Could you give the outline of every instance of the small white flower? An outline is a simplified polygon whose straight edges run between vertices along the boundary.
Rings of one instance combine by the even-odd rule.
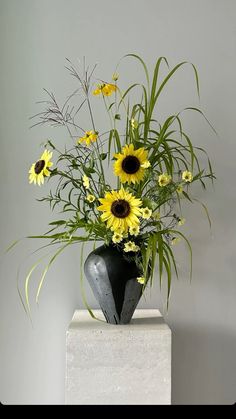
[[[124,247],[124,251],[127,252],[135,252],[139,251],[140,248],[135,243],[131,241],[130,241],[126,243],[125,243]]]
[[[171,182],[172,179],[170,175],[167,174],[169,173],[162,173],[162,174],[158,176],[158,183],[160,187],[163,187],[167,185]]]
[[[150,219],[150,218],[152,214],[152,210],[147,207],[143,208],[141,208],[142,214],[142,218],[144,219],[148,219],[146,220]]]
[[[184,180],[184,181],[189,183],[192,182],[193,178],[193,176],[192,172],[186,170],[186,172],[185,170],[182,174],[182,180]]]
[[[112,237],[113,244],[114,243],[120,243],[123,239],[123,235],[121,233],[117,232],[115,232]]]
[[[130,235],[138,236],[140,230],[139,226],[133,226],[131,227],[130,227],[129,231]]]

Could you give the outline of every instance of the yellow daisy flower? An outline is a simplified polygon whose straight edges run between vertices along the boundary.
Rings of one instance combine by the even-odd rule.
[[[158,179],[158,183],[160,187],[163,187],[167,185],[171,182],[171,176],[166,173],[162,173],[164,174],[159,175]]]
[[[85,174],[82,179],[83,181],[83,186],[87,189],[89,189],[90,185],[90,183],[89,179]]]
[[[184,171],[182,174],[182,180],[184,180],[186,182],[192,182],[193,178],[192,172],[188,171]]]
[[[129,231],[130,235],[138,236],[140,230],[139,226],[132,226],[134,227],[130,227]]]
[[[130,241],[126,243],[125,242],[124,248],[124,252],[136,252],[140,250],[139,246],[137,246],[134,242]]]
[[[84,136],[78,139],[77,142],[79,144],[85,143],[87,145],[85,146],[90,146],[91,143],[96,141],[98,136],[98,133],[94,131],[86,131]]]
[[[139,182],[143,180],[145,171],[145,169],[141,166],[145,163],[147,163],[147,152],[144,148],[140,148],[134,151],[133,143],[129,145],[125,145],[122,149],[122,153],[118,153],[113,156],[118,160],[114,164],[114,174],[118,176],[122,183],[128,182],[128,184],[132,183],[134,184]]]
[[[89,203],[93,203],[95,200],[96,199],[95,196],[92,195],[92,194],[88,194],[90,195],[87,195],[86,199]]]
[[[178,186],[176,190],[178,194],[182,194],[183,190],[183,186],[181,184],[179,185]]]
[[[134,250],[133,249],[134,242],[130,241],[126,243],[125,243],[124,247],[124,251],[126,252],[130,252]]]
[[[113,244],[114,243],[120,243],[123,239],[123,235],[121,233],[117,232],[115,232],[112,237]]]
[[[97,95],[102,94],[105,96],[110,96],[111,94],[117,90],[117,86],[113,84],[105,83],[101,84],[103,85],[99,85],[96,87],[98,88],[93,91],[93,95]]]
[[[137,282],[142,285],[145,283],[145,278],[142,276],[138,277],[137,278]]]
[[[102,221],[107,222],[107,228],[109,228],[113,231],[121,233],[127,233],[130,227],[139,226],[140,221],[138,217],[142,216],[141,215],[141,211],[139,207],[142,205],[142,201],[134,196],[123,188],[118,191],[107,192],[104,198],[100,198],[101,205],[96,209],[103,212],[101,216]]]
[[[147,207],[141,209],[142,213],[142,218],[144,219],[148,219],[146,220],[150,219],[150,218],[152,214],[152,210]]]
[[[102,94],[105,96],[109,96],[114,92],[117,90],[117,86],[113,84],[105,84],[103,88],[102,86]]]
[[[47,150],[45,150],[38,161],[32,165],[29,171],[29,182],[30,184],[34,182],[34,184],[38,184],[39,186],[44,183],[44,178],[46,175],[46,177],[50,176],[50,172],[48,169],[54,164],[49,160],[53,157],[52,156],[53,153]]]

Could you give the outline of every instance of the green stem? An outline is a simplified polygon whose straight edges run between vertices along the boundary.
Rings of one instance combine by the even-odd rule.
[[[94,149],[97,155],[99,163],[100,163],[100,167],[101,171],[102,179],[103,184],[105,184],[105,178],[104,171],[102,163],[102,161],[99,154],[99,150],[98,146],[95,146]],[[88,95],[87,96],[87,101],[90,115],[93,128],[94,132],[96,132],[95,124],[92,112],[90,101]],[[100,142],[100,138],[98,134],[98,138]]]

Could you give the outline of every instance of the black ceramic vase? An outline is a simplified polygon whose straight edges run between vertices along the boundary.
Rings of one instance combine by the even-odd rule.
[[[91,287],[95,297],[101,307],[107,323],[118,324],[129,324],[142,293],[142,285],[137,282],[137,278],[140,274],[135,262],[127,261],[122,254],[113,246],[107,246],[103,245],[90,253],[85,262],[84,269],[86,277]]]

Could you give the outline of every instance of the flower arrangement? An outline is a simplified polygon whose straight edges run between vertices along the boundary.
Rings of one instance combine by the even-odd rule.
[[[38,118],[34,125],[48,125],[65,128],[66,132],[66,146],[61,150],[56,141],[48,140],[41,156],[29,169],[29,182],[41,186],[47,180],[57,179],[48,195],[40,199],[49,203],[52,210],[59,209],[64,216],[50,223],[50,229],[46,234],[29,237],[49,240],[48,246],[59,245],[43,272],[36,295],[37,300],[48,269],[60,253],[71,244],[92,242],[95,246],[99,242],[114,246],[128,258],[135,261],[140,273],[136,280],[145,288],[153,283],[154,271],[157,261],[160,283],[165,272],[167,279],[167,302],[170,295],[172,272],[178,273],[173,247],[180,239],[186,242],[190,252],[190,266],[192,266],[192,253],[190,241],[180,230],[185,221],[182,215],[182,206],[183,200],[192,204],[197,201],[191,193],[191,187],[197,181],[206,189],[205,180],[213,181],[214,177],[210,161],[204,149],[193,145],[189,135],[183,129],[182,114],[187,110],[198,112],[206,118],[199,108],[188,107],[181,112],[169,116],[161,123],[157,119],[158,100],[168,82],[181,67],[190,64],[183,61],[170,70],[167,58],[158,58],[151,77],[144,61],[138,55],[129,54],[123,58],[137,60],[144,70],[145,84],[134,83],[124,90],[119,75],[116,71],[109,81],[94,79],[95,66],[91,71],[84,65],[82,76],[71,62],[67,59],[67,68],[77,83],[76,91],[72,93],[61,108],[53,94],[47,91],[48,98],[43,102],[45,109],[34,117]],[[110,125],[101,132],[98,128],[94,108],[103,106]],[[25,308],[29,309],[28,287],[30,278],[38,262],[30,270],[25,281]],[[199,80],[195,65],[191,64],[198,94],[199,96]],[[83,109],[89,117],[89,123],[83,126],[81,114]],[[160,80],[160,68],[163,64],[167,66],[167,75]],[[206,157],[207,168],[201,166],[200,154]],[[208,218],[206,206],[202,204]]]

